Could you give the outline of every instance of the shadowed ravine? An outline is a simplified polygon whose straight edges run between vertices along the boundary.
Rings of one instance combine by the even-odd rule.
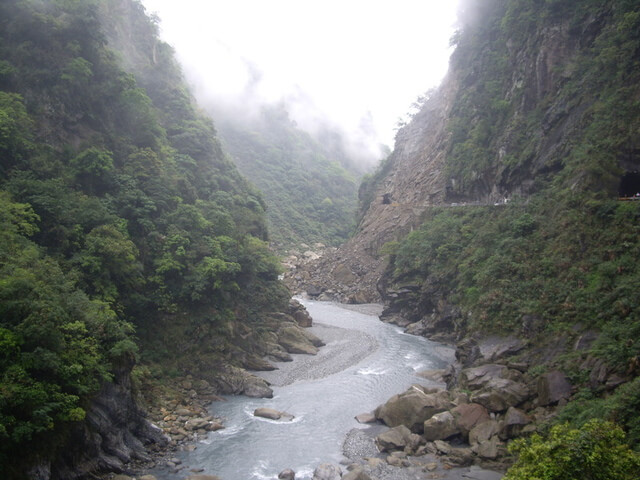
[[[358,414],[371,411],[390,397],[405,390],[413,383],[427,381],[416,376],[417,371],[444,367],[451,361],[453,350],[422,338],[404,334],[396,327],[380,322],[373,306],[346,307],[331,303],[304,301],[314,320],[313,333],[321,337],[326,343],[317,356],[295,355],[293,362],[278,364],[279,370],[259,374],[273,384],[274,399],[256,399],[244,397],[230,397],[227,402],[213,404],[211,413],[224,418],[226,429],[212,433],[192,452],[182,454],[181,459],[190,469],[204,469],[204,473],[217,475],[224,479],[275,479],[280,471],[290,468],[296,471],[296,479],[311,478],[313,469],[322,462],[338,463],[343,460],[342,447],[347,433],[354,428],[365,428],[353,418]],[[295,415],[294,421],[280,422],[253,417],[253,411],[259,407],[269,407]]]

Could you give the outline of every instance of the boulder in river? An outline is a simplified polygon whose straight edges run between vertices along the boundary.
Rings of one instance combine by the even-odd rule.
[[[364,424],[376,423],[377,420],[374,414],[370,413],[361,413],[363,414],[356,415],[355,418],[359,423]]]
[[[330,464],[325,463],[318,466],[314,471],[313,480],[340,480],[342,476],[342,471],[340,467],[336,465]]]
[[[289,469],[285,469],[278,475],[278,479],[281,480],[295,480],[295,473],[293,470]]]
[[[385,403],[377,408],[374,413],[376,417],[384,422],[387,426],[394,427],[400,425],[406,425],[413,433],[423,433],[424,422],[436,414],[448,410],[454,406],[450,400],[448,392],[441,390],[433,392],[425,389],[416,384],[404,393],[394,396]]]
[[[542,375],[538,379],[537,389],[538,393],[538,401],[539,405],[544,406],[555,404],[564,399],[568,399],[571,395],[572,387],[564,373],[557,371],[552,371]]]
[[[270,408],[263,407],[255,410],[254,412],[254,416],[274,420],[285,420],[289,421],[294,419],[295,417],[288,413],[280,411]]]

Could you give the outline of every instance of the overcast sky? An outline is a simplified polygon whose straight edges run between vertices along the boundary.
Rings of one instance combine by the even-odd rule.
[[[215,98],[237,99],[243,97],[249,87],[262,99],[273,102],[283,99],[299,105],[290,112],[303,127],[311,124],[308,117],[323,115],[354,134],[364,126],[369,137],[393,147],[394,128],[400,116],[404,116],[419,95],[439,84],[446,71],[450,51],[449,41],[454,29],[458,1],[424,0],[142,0],[147,10],[160,16],[161,36],[175,48],[189,81],[200,99]]]

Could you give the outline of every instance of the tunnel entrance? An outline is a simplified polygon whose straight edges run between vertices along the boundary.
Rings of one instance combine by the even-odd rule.
[[[619,189],[619,198],[629,198],[636,197],[640,198],[640,171],[633,171],[631,172],[627,172],[621,179]]]

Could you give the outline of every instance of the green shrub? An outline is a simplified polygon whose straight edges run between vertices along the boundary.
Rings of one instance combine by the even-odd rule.
[[[588,422],[579,429],[572,429],[565,423],[552,428],[548,436],[544,438],[536,434],[527,440],[523,439],[515,440],[510,446],[509,451],[518,455],[518,459],[505,476],[505,480],[635,480],[640,469],[640,454],[633,452],[625,442],[625,435],[621,428],[610,422],[595,419]]]

